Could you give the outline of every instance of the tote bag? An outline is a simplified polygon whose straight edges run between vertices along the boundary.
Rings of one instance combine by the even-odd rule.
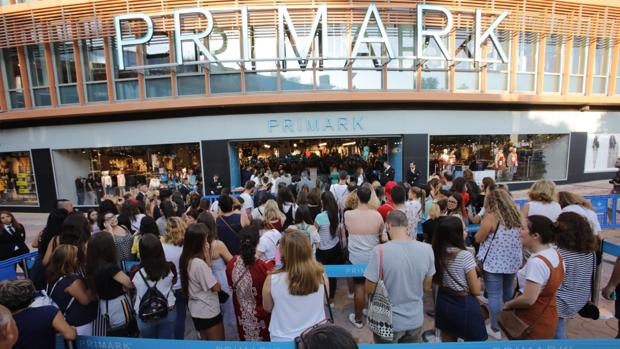
[[[382,267],[383,257],[383,246],[379,244],[379,278],[369,303],[367,320],[369,329],[375,334],[385,341],[393,341],[392,313],[392,308],[387,289],[384,284]]]

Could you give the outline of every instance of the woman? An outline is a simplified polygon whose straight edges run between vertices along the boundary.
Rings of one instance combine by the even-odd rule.
[[[497,339],[501,338],[498,321],[498,315],[506,301],[512,299],[513,295],[515,275],[521,265],[522,259],[522,248],[519,238],[519,233],[521,226],[521,216],[517,206],[508,193],[500,188],[488,193],[485,199],[485,214],[478,231],[475,235],[475,240],[480,246],[477,256],[477,260],[481,265],[485,286],[489,301],[490,325],[486,327],[488,334]]]
[[[30,251],[25,243],[26,234],[24,227],[17,221],[12,213],[8,211],[0,211],[0,222],[2,225],[0,228],[0,261],[21,255]]]
[[[283,213],[285,217],[285,221],[283,223],[281,231],[287,228],[288,226],[293,224],[294,220],[295,211],[297,210],[297,205],[294,198],[293,194],[287,187],[279,189],[277,197],[277,202],[279,210]]]
[[[133,237],[129,231],[123,226],[118,224],[117,216],[110,212],[106,212],[99,216],[99,226],[101,230],[109,233],[113,238],[116,251],[116,256],[119,262],[132,259],[131,249],[133,244]]]
[[[83,214],[77,212],[69,214],[62,224],[60,235],[53,239],[51,243],[51,248],[47,249],[42,261],[43,265],[48,265],[54,250],[58,245],[65,244],[69,244],[78,247],[78,265],[82,266],[85,260],[85,252],[87,241],[89,240],[91,233],[88,221]]]
[[[129,200],[131,201],[126,201],[122,208],[121,214],[125,215],[129,218],[130,224],[129,228],[131,232],[137,232],[140,228],[141,221],[145,216],[145,214],[141,213],[138,201],[134,200]]]
[[[601,227],[597,215],[594,211],[591,202],[576,194],[565,191],[560,191],[558,194],[558,202],[563,212],[573,212],[578,214],[587,220],[591,226],[591,230],[594,235],[598,235],[601,231]]]
[[[207,242],[209,245],[212,272],[220,286],[221,292],[225,292],[230,297],[223,303],[220,302],[221,311],[223,319],[223,324],[225,329],[224,333],[229,333],[228,338],[230,340],[235,340],[234,335],[235,336],[237,332],[234,308],[230,296],[232,296],[232,292],[228,285],[226,274],[226,268],[227,264],[232,258],[231,254],[224,243],[218,239],[217,231],[211,224],[207,224]]]
[[[91,225],[91,232],[94,233],[98,233],[100,230],[98,224],[98,211],[95,209],[89,209],[86,216],[90,225]]]
[[[144,235],[150,234],[159,237],[159,230],[155,221],[152,217],[146,216],[141,219],[140,226],[138,231],[134,234],[132,246],[131,250],[131,254],[140,260],[139,242]]]
[[[268,229],[274,229],[279,231],[283,231],[285,222],[287,218],[282,212],[279,208],[276,201],[271,199],[266,202],[264,209],[264,215],[263,219],[265,227]]]
[[[233,209],[233,201],[231,197],[227,195],[220,195],[218,200],[219,204],[220,215],[216,220],[217,230],[217,234],[219,238],[226,246],[229,251],[234,254],[239,253],[239,240],[237,236],[241,228],[249,224],[249,220],[247,215],[236,212]]]
[[[552,339],[556,331],[558,320],[556,301],[557,292],[562,282],[564,275],[564,265],[562,256],[550,245],[553,241],[553,222],[547,217],[540,215],[532,215],[526,218],[526,224],[521,227],[520,236],[523,246],[529,249],[532,253],[524,267],[520,269],[517,276],[518,286],[518,295],[504,305],[504,310],[516,310],[516,314],[519,318],[530,326],[526,339]]]
[[[259,226],[252,221],[252,224],[243,228],[240,233],[241,254],[234,257],[228,262],[226,272],[228,284],[233,294],[233,301],[238,327],[239,341],[270,341],[269,328],[270,315],[263,307],[262,291],[265,280],[275,266],[274,261],[266,261],[256,258],[256,248],[259,241]]]
[[[78,247],[72,245],[64,244],[58,246],[52,254],[50,262],[47,268],[47,293],[54,301],[62,313],[69,324],[76,327],[78,335],[92,335],[92,323],[95,319],[97,315],[97,303],[92,293],[86,286],[83,277],[78,274]]]
[[[435,235],[432,243],[435,256],[435,266],[436,272],[433,278],[435,283],[438,287],[438,291],[435,310],[435,327],[441,330],[441,338],[443,342],[455,342],[460,338],[466,341],[483,341],[487,340],[485,325],[477,298],[480,294],[481,285],[476,272],[476,262],[474,256],[465,248],[465,235],[463,234],[461,221],[455,217],[446,217],[439,222],[437,228],[438,234]],[[456,312],[460,316],[455,316]]]
[[[284,235],[281,241],[281,252],[284,266],[265,278],[262,294],[264,311],[271,312],[271,320],[269,326],[271,341],[292,341],[305,330],[325,320],[324,304],[328,282],[324,275],[323,266],[313,259],[311,253],[310,241],[305,234],[298,232],[293,232]]]
[[[257,219],[262,220],[264,219],[265,207],[266,203],[271,199],[271,195],[266,192],[259,192],[258,196],[256,201],[257,205],[251,212],[251,219]]]
[[[171,217],[175,217],[177,213],[177,206],[175,202],[169,201],[165,201],[160,204],[160,211],[163,215],[157,218],[156,219],[156,223],[160,232],[160,236],[165,234],[165,228],[167,219]]]
[[[108,316],[110,327],[108,330],[108,335],[125,337],[130,336],[135,336],[136,332],[135,323],[135,315],[128,295],[125,290],[133,289],[134,287],[129,277],[118,267],[118,259],[116,255],[117,251],[114,239],[111,234],[102,233],[93,235],[88,244],[86,266],[88,286],[99,297],[99,310],[100,314]]]
[[[556,248],[563,259],[565,264],[565,271],[564,278],[557,294],[558,325],[555,334],[555,339],[566,339],[566,321],[576,315],[591,298],[593,285],[593,276],[596,266],[596,259],[595,252],[598,247],[598,238],[593,234],[588,220],[575,212],[566,212],[561,214],[553,228]]]
[[[256,249],[256,257],[266,261],[273,260],[277,263],[280,263],[276,259],[277,247],[282,236],[282,234],[279,230],[274,228],[272,224],[266,223],[266,220],[262,226],[265,229],[260,233],[260,237],[258,245]]]
[[[479,215],[484,206],[484,200],[486,195],[489,191],[489,187],[495,186],[495,182],[493,178],[489,177],[484,177],[482,180],[482,185],[480,189],[480,194],[478,195],[474,204],[475,212]]]
[[[37,290],[43,289],[46,285],[46,269],[42,262],[45,255],[46,255],[47,249],[50,244],[60,233],[62,224],[69,213],[64,209],[56,209],[51,211],[48,216],[46,225],[39,235],[38,253],[31,275],[33,281]],[[50,246],[53,250],[56,246]]]
[[[452,192],[448,197],[447,202],[447,211],[446,216],[456,216],[463,221],[464,217],[464,212],[462,204],[462,197],[460,193],[456,192]]]
[[[56,334],[61,335],[65,340],[72,341],[76,339],[76,329],[67,323],[62,314],[55,306],[29,307],[34,300],[35,290],[33,283],[27,280],[0,281],[0,303],[11,311],[19,333],[17,341],[13,348],[18,349],[28,349],[32,348],[43,349],[52,349],[56,348]]]
[[[526,217],[534,215],[541,215],[549,218],[552,222],[556,221],[562,210],[559,204],[555,200],[556,195],[555,192],[555,183],[549,180],[537,180],[531,187],[528,192],[529,202],[525,204],[522,210],[522,216]]]
[[[166,261],[171,262],[175,265],[176,270],[180,271],[180,258],[182,251],[185,233],[187,229],[187,226],[184,221],[173,217],[169,221],[166,227],[166,233],[162,238],[162,245]],[[177,278],[173,286],[173,291],[175,298],[175,305],[177,314],[174,328],[174,339],[184,339],[185,327],[185,321],[187,305],[187,298],[182,291],[180,278]],[[204,212],[207,216],[211,217],[211,221],[213,221],[212,217],[208,212]]]
[[[321,213],[321,191],[319,188],[315,187],[315,188],[311,189],[308,195],[308,207],[310,211],[311,217],[313,222],[318,214]]]
[[[435,231],[441,217],[446,216],[447,204],[447,199],[439,199],[436,203],[432,203],[429,207],[429,219],[422,224],[423,234],[423,241],[427,243],[432,243],[434,236]]]
[[[321,200],[323,210],[316,218],[314,224],[318,231],[320,239],[320,243],[319,247],[316,251],[316,259],[324,265],[342,264],[344,262],[337,229],[339,224],[339,213],[337,204],[333,194],[329,191],[322,193]],[[337,278],[330,278],[329,282],[330,286],[330,295],[334,295],[336,290],[337,282]],[[331,304],[333,299],[329,299]]]
[[[468,217],[468,213],[466,209],[470,202],[470,199],[466,183],[466,181],[463,177],[459,177],[453,180],[453,184],[451,188],[451,192],[460,194],[461,198],[461,203],[463,218],[465,222]]]
[[[147,234],[140,239],[141,262],[140,263],[141,268],[135,273],[132,280],[136,290],[136,294],[134,308],[136,314],[140,314],[141,303],[149,288],[156,288],[167,300],[167,315],[161,318],[151,320],[138,318],[137,323],[142,338],[170,339],[174,338],[174,325],[176,318],[175,297],[173,293],[173,285],[176,277],[170,267],[169,263],[166,261],[162,245],[158,237],[152,234]]]
[[[207,229],[204,224],[198,223],[188,227],[185,237],[182,253],[180,259],[180,271],[182,288],[184,293],[188,298],[188,308],[196,330],[200,333],[200,338],[204,340],[224,340],[224,330],[218,295],[221,288],[211,269],[210,247],[207,238]]]
[[[441,192],[441,183],[439,179],[437,178],[433,178],[427,183],[430,190],[429,193],[429,197],[430,197],[434,200],[436,200],[443,196]]]
[[[289,227],[285,232],[286,233],[294,231],[299,231],[307,235],[311,243],[313,254],[311,255],[315,256],[316,250],[320,243],[320,237],[316,228],[313,224],[310,211],[308,206],[303,205],[298,207],[295,214],[295,218],[294,225]]]

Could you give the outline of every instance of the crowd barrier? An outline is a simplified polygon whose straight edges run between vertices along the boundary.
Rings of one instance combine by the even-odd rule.
[[[593,348],[600,349],[618,349],[620,345],[620,339],[576,339],[574,340],[545,340],[511,341],[466,342],[450,343],[424,343],[395,345],[399,347],[411,347],[417,349],[589,349]],[[179,342],[175,340],[104,337],[80,337],[76,340],[77,348],[108,349],[169,349],[179,346]],[[183,340],[182,345],[183,349],[296,349],[295,342],[239,342]],[[360,349],[375,349],[394,348],[394,345],[384,344],[359,344]],[[56,349],[65,349],[64,341],[57,336]]]

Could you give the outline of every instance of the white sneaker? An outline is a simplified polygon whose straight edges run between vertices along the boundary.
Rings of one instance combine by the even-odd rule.
[[[493,330],[491,324],[487,324],[486,327],[487,334],[491,337],[497,340],[501,340],[502,338],[501,331],[498,330],[498,331]]]
[[[368,316],[368,310],[367,308],[363,308],[362,312],[363,316]]]
[[[349,320],[355,327],[359,329],[363,328],[363,321],[358,321],[355,319],[355,315],[354,313],[350,313],[348,319],[349,317]]]

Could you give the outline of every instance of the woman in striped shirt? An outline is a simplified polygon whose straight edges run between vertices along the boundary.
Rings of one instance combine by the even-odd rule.
[[[589,221],[573,211],[560,214],[554,228],[555,241],[557,250],[564,260],[565,266],[565,272],[563,281],[557,293],[557,310],[559,319],[556,331],[555,338],[560,339],[566,338],[566,320],[575,316],[591,298],[593,275],[596,263],[595,252],[598,245],[597,238],[593,233]]]

